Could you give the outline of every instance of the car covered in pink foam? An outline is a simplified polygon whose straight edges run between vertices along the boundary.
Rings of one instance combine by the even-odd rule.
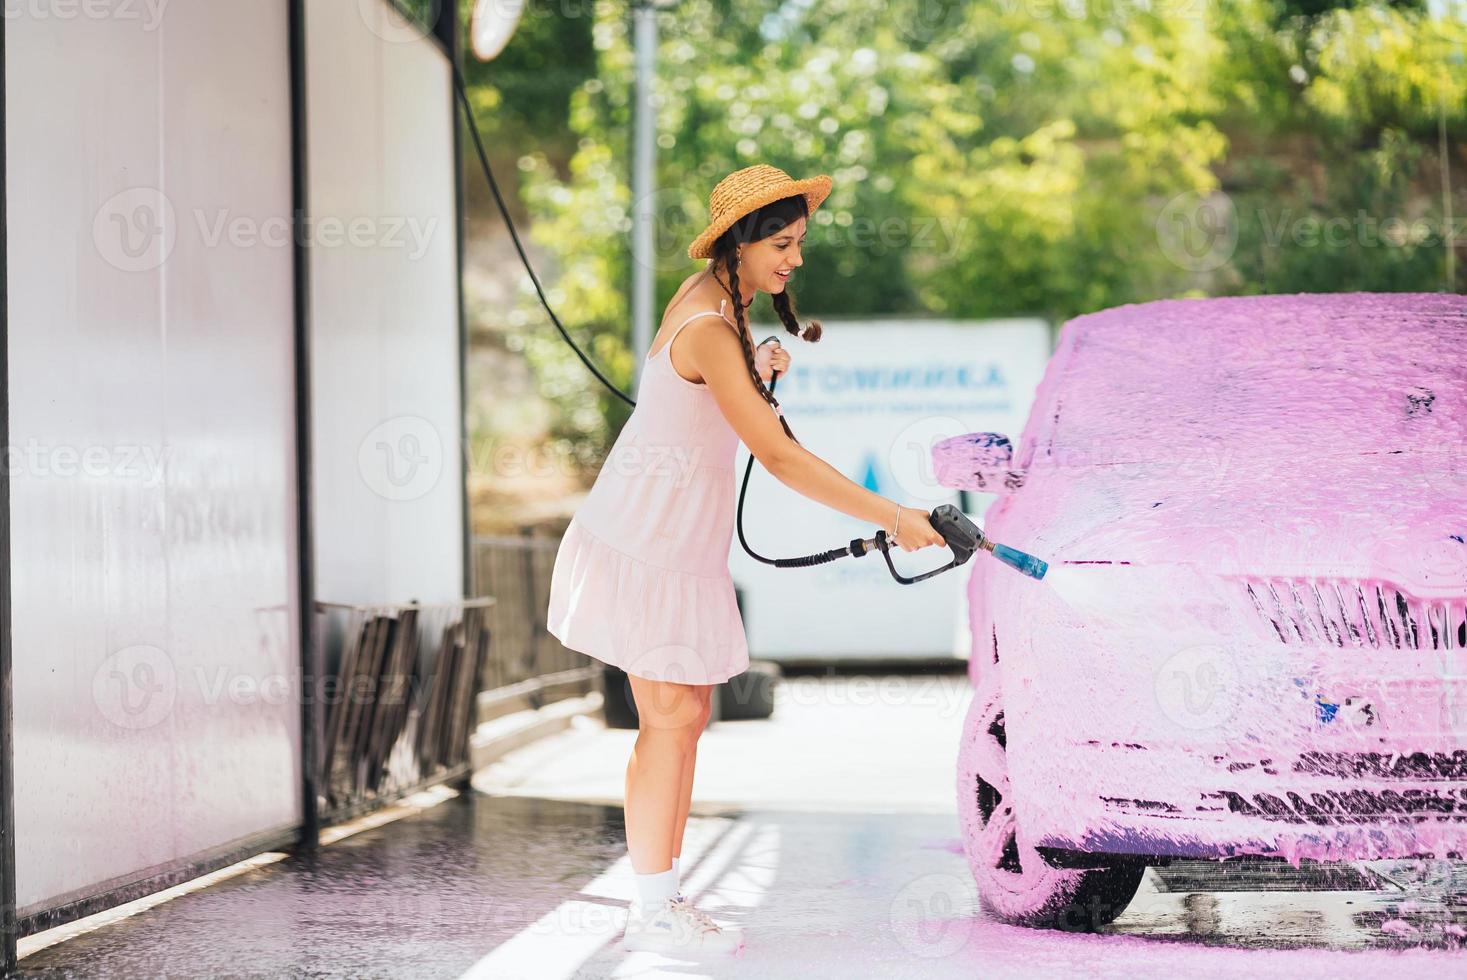
[[[1050,562],[1038,582],[979,554],[969,585],[973,697],[959,754],[957,792],[965,846],[985,907],[1004,921],[1089,929],[1114,919],[1132,898],[1147,864],[1178,857],[1278,856],[1294,861],[1461,856],[1467,849],[1467,300],[1458,295],[1353,293],[1168,300],[1104,310],[1065,323],[1016,449],[1002,434],[976,433],[945,439],[932,450],[938,481],[949,487],[999,494],[984,516],[986,536]]]

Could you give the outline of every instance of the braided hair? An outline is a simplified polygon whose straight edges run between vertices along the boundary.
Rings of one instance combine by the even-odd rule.
[[[799,444],[783,415],[778,402],[759,376],[756,364],[754,347],[747,334],[738,273],[738,245],[767,238],[808,214],[807,202],[803,195],[795,195],[769,204],[741,218],[712,244],[712,270],[722,270],[726,276],[747,368],[756,389],[770,406],[775,409],[782,427],[791,440]],[[818,342],[822,333],[821,323],[812,320],[807,328],[800,328],[793,298],[787,286],[782,292],[771,295],[774,310],[788,332],[811,342]]]

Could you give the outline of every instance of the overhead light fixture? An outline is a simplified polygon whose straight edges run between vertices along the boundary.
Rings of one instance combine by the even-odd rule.
[[[472,48],[476,57],[482,61],[491,61],[500,54],[515,32],[523,14],[526,0],[477,0],[472,17],[470,31]]]

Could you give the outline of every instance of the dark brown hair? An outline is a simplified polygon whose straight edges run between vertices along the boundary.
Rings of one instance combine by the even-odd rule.
[[[772,203],[743,216],[712,244],[712,270],[723,272],[727,280],[748,370],[756,388],[765,400],[778,412],[781,406],[759,376],[755,360],[755,350],[747,334],[738,275],[737,245],[767,239],[802,217],[808,218],[808,207],[804,195],[795,195]],[[803,331],[798,321],[793,297],[788,287],[772,296],[773,308],[787,331],[810,342],[818,342],[822,333],[821,323],[813,320]],[[799,444],[780,411],[778,418],[787,435]]]

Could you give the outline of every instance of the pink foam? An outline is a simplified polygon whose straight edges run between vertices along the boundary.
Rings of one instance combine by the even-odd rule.
[[[1467,850],[1467,828],[1443,814],[1467,818],[1467,658],[1451,628],[1467,619],[1467,544],[1451,536],[1467,536],[1467,298],[1454,294],[1351,294],[1172,300],[1119,307],[1068,321],[1009,464],[994,447],[947,440],[933,454],[946,485],[991,490],[1004,478],[1022,487],[993,504],[983,522],[990,538],[1051,562],[1045,581],[1033,581],[980,553],[973,562],[970,598],[974,674],[991,668],[996,642],[1007,716],[1009,762],[1024,834],[1051,845],[1171,853],[1270,853],[1296,860],[1394,857]],[[1353,822],[1331,821],[1329,806],[1378,806],[1415,806],[1417,813]],[[1385,600],[1342,628],[1354,590]],[[1403,803],[1407,791],[1429,795],[1432,806]]]

